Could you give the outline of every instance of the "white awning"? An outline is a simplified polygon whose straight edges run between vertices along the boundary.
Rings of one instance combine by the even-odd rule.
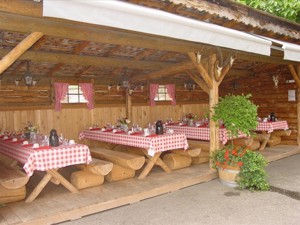
[[[288,43],[283,41],[270,38],[262,36],[257,35],[257,37],[258,37],[271,41],[277,45],[275,46],[271,45],[273,46],[270,47],[284,52],[284,56],[283,59],[287,60],[296,61],[300,62],[300,45],[292,44],[293,43]]]
[[[159,10],[136,5],[116,0],[95,0],[91,1],[75,0],[70,1],[62,0],[43,0],[43,16],[60,18],[65,19],[118,28],[152,34],[190,41],[228,48],[248,52],[260,54],[269,56],[271,51],[270,48],[272,42],[249,34],[220,26],[176,15]]]
[[[297,61],[300,62],[300,46],[295,44],[288,43],[276,40],[276,42],[281,43],[284,51],[284,59],[287,60]]]

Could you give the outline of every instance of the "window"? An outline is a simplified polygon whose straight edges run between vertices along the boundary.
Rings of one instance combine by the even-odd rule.
[[[153,99],[156,101],[172,101],[172,99],[169,95],[167,91],[167,89],[165,85],[159,85],[159,87],[155,98]]]
[[[62,100],[61,103],[87,103],[87,101],[83,96],[83,94],[79,86],[80,85],[69,85],[67,93],[65,99]]]

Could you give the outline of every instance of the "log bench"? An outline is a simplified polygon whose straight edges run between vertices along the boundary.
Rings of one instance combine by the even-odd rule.
[[[188,167],[192,164],[192,158],[197,157],[199,156],[201,152],[201,148],[198,147],[200,146],[190,145],[189,144],[189,148],[187,150],[181,149],[171,150],[170,153],[165,154],[163,158],[163,162],[172,170],[176,170]]]
[[[188,140],[189,148],[196,149],[201,149],[200,154],[197,156],[192,157],[192,165],[196,165],[209,162],[210,158],[210,142],[208,141],[189,140]],[[220,142],[220,147],[224,146],[221,143]]]
[[[270,138],[270,134],[268,133],[258,133],[253,136],[254,141],[259,142],[260,144],[258,149],[259,151],[264,150]]]
[[[74,172],[71,175],[71,182],[77,189],[81,189],[93,187],[101,185],[104,183],[104,176],[108,174],[112,170],[113,166],[113,163],[111,162],[95,158],[92,158],[92,161],[88,164],[80,164],[75,166],[80,169],[82,170]]]
[[[29,179],[29,177],[23,172],[16,168],[10,167],[3,164],[0,164],[0,203],[6,203],[18,201],[23,200],[26,196],[26,185]]]
[[[271,135],[267,143],[270,147],[277,145],[281,143],[281,139],[283,139],[280,137],[286,136],[290,136],[291,134],[291,130],[274,130],[271,134]]]
[[[111,171],[106,175],[105,176],[105,180],[109,181],[109,182],[127,179],[135,176],[135,171],[138,170],[144,165],[145,161],[145,157],[143,156],[129,153],[111,150],[105,149],[103,148],[91,147],[90,150],[92,156],[96,158],[109,161],[113,163],[113,166]]]
[[[162,154],[163,162],[172,170],[176,170],[188,167],[190,166],[192,162],[192,158],[197,157],[199,156],[201,152],[201,148],[198,147],[200,146],[194,145],[189,145],[189,147],[187,150],[181,149],[177,149],[165,152]],[[142,148],[126,146],[125,145],[123,149],[117,148],[119,150],[125,151],[130,153],[140,155],[144,155],[143,150]],[[115,147],[114,150],[116,149]]]

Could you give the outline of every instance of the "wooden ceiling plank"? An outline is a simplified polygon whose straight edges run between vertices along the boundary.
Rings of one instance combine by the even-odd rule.
[[[84,66],[90,65],[100,67],[121,67],[125,66],[129,68],[153,70],[153,68],[160,69],[174,65],[174,63],[156,62],[139,61],[123,59],[111,58],[103,57],[89,56],[70,54],[59,53],[55,53],[36,51],[28,51],[22,55],[19,59],[25,60],[29,60],[41,62],[60,63],[71,64],[86,65]],[[9,52],[8,50],[0,49],[0,57],[7,54]]]
[[[26,61],[21,61],[16,67],[12,73],[10,74],[14,75],[18,74],[21,68],[25,65],[26,65]]]
[[[130,82],[134,83],[134,82],[151,79],[155,79],[163,77],[171,76],[178,73],[185,71],[189,69],[193,66],[193,63],[188,61],[183,62],[179,63],[178,63],[161,70],[154,72],[150,74],[144,75],[145,76],[138,75],[131,77]]]
[[[143,51],[142,51],[135,56],[134,59],[137,60],[142,60],[150,55],[155,53],[157,51],[153,49],[147,49]]]
[[[60,70],[60,68],[64,65],[61,63],[59,63],[57,64],[47,72],[46,76],[48,77],[52,77],[54,73]]]
[[[12,64],[37,41],[43,36],[43,33],[39,32],[34,32],[29,35],[22,41],[13,49],[1,59],[0,64],[0,74],[1,74]]]
[[[195,51],[195,49],[200,49],[204,47],[210,48],[214,46],[208,44],[191,42],[182,40],[178,40],[170,38],[144,34],[135,32],[125,31],[120,31],[116,29],[88,24],[56,19],[56,20],[45,18],[38,18],[26,16],[11,14],[3,12],[0,12],[0,30],[24,32],[40,31],[47,35],[51,36],[55,35],[56,37],[73,39],[90,41],[98,43],[104,43],[129,46],[133,46],[143,48],[158,49],[156,50],[179,52],[183,53]],[[294,64],[296,62],[284,60],[279,57],[258,55],[245,52],[237,51],[239,59],[254,61],[259,61],[267,63],[288,64]],[[231,49],[221,48],[224,53],[232,51]],[[18,21],[22,21],[27,26],[25,26]]]
[[[94,66],[89,66],[87,67],[83,70],[76,74],[75,73],[75,77],[79,77],[86,74],[86,72],[87,72]]]
[[[191,60],[194,65],[200,74],[207,85],[211,90],[212,86],[212,80],[207,71],[203,66],[201,62],[199,63],[197,63],[197,61],[196,56],[194,52],[189,52],[187,53]]]
[[[78,54],[86,47],[91,43],[88,41],[83,41],[83,42],[79,44],[75,47],[74,54]]]

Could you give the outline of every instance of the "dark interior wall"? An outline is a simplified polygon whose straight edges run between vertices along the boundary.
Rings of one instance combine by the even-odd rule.
[[[283,138],[283,143],[288,144],[297,144],[297,99],[294,101],[288,101],[288,90],[294,90],[297,97],[297,91],[296,83],[293,83],[293,78],[286,66],[286,68],[284,68],[279,71],[270,72],[264,71],[265,72],[254,73],[249,76],[239,77],[237,76],[233,78],[226,80],[221,84],[220,89],[220,96],[223,96],[229,93],[236,94],[251,94],[253,102],[258,106],[258,116],[262,118],[267,117],[273,111],[278,119],[279,120],[287,120],[289,127],[292,131],[291,136]],[[273,76],[278,76],[278,86],[276,87],[273,80]]]

